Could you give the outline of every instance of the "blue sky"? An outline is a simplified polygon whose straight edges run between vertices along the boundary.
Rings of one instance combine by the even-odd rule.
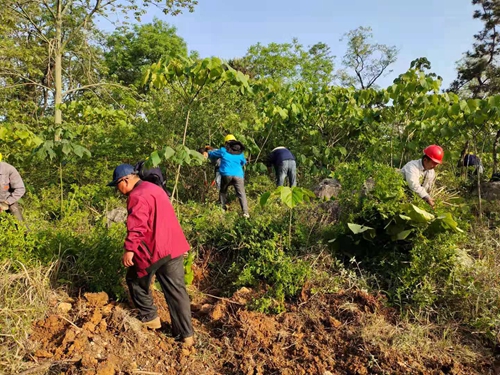
[[[297,37],[299,42],[307,46],[320,42],[328,44],[337,59],[336,67],[340,69],[340,60],[345,51],[345,43],[339,41],[345,33],[360,26],[372,26],[375,42],[396,46],[400,50],[398,60],[392,67],[393,73],[379,80],[378,85],[383,86],[389,85],[396,76],[406,70],[413,59],[424,56],[431,60],[433,71],[442,76],[444,80],[443,87],[447,87],[455,77],[456,62],[473,43],[473,35],[482,28],[481,22],[472,19],[474,8],[469,0],[351,0],[347,1],[331,0],[255,0],[251,1],[231,0],[200,0],[193,13],[185,13],[175,17],[163,15],[159,10],[151,10],[142,20],[143,24],[157,17],[177,27],[179,35],[185,39],[189,49],[198,51],[202,57],[217,56],[225,59],[244,56],[249,46],[259,42],[265,44],[272,42],[290,42],[293,37]]]

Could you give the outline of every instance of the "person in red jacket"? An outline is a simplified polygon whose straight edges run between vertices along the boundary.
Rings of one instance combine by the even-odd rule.
[[[169,308],[172,324],[172,333],[175,338],[183,341],[186,346],[193,345],[193,331],[191,319],[190,300],[186,290],[184,279],[183,256],[190,248],[179,223],[172,205],[165,191],[160,187],[152,183],[141,180],[132,166],[128,164],[121,164],[114,170],[113,181],[107,186],[115,186],[122,194],[127,195],[127,234],[124,247],[125,252],[122,258],[123,265],[128,268],[126,279],[132,300],[139,311],[141,320],[144,325],[152,329],[157,329],[161,327],[161,322],[149,291],[153,274],[160,284]]]

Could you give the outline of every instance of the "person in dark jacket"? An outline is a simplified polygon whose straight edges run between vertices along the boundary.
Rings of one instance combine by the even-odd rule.
[[[469,177],[475,176],[479,174],[483,174],[484,170],[480,158],[476,155],[472,153],[467,153],[469,154],[464,155],[464,157],[460,159],[458,163],[458,168],[463,167],[467,168]]]
[[[276,186],[284,186],[285,178],[288,177],[288,182],[291,187],[296,186],[296,163],[295,158],[291,151],[284,147],[280,146],[273,149],[266,160],[266,164],[270,172],[271,166],[274,167],[276,179]]]
[[[249,218],[249,213],[247,201],[244,184],[244,173],[243,166],[247,163],[243,153],[245,148],[241,142],[237,141],[233,135],[230,134],[225,137],[225,146],[215,150],[204,153],[204,157],[208,157],[212,160],[220,159],[220,164],[219,171],[221,175],[221,184],[219,194],[219,199],[223,209],[226,209],[227,197],[227,192],[230,185],[234,186],[236,194],[239,200],[243,212],[243,216]]]
[[[172,333],[175,338],[182,340],[186,346],[193,346],[193,331],[191,319],[190,301],[185,287],[183,256],[190,247],[184,235],[168,196],[162,188],[152,183],[141,180],[132,166],[127,164],[121,164],[114,170],[113,181],[107,186],[115,186],[123,194],[127,196],[127,234],[124,246],[125,252],[122,258],[123,265],[128,268],[126,279],[132,300],[139,311],[141,321],[147,328],[156,329],[161,328],[161,322],[149,290],[153,275],[160,284],[170,311],[172,326]]]

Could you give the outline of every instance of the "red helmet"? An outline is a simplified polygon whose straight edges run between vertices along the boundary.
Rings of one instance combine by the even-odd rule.
[[[427,147],[426,147],[423,152],[428,157],[433,161],[439,164],[441,164],[443,159],[444,153],[443,149],[440,146],[436,145],[431,145]]]

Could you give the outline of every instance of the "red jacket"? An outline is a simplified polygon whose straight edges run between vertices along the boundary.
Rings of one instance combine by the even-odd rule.
[[[149,274],[146,269],[159,260],[170,255],[172,259],[180,256],[187,252],[190,247],[184,235],[168,196],[162,188],[149,182],[140,181],[128,195],[127,206],[128,211],[127,226],[127,235],[124,246],[125,250],[134,252],[133,260],[139,278]]]

